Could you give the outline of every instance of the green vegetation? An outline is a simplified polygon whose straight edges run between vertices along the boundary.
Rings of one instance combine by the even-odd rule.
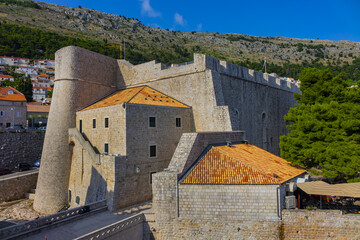
[[[5,80],[3,83],[4,86],[9,86],[13,87],[17,90],[24,94],[27,101],[27,102],[31,102],[32,100],[32,85],[30,76],[24,77],[24,74],[16,73],[13,70],[15,69],[13,68],[8,72],[13,78],[14,76],[14,81]]]
[[[36,3],[32,1],[26,0],[0,0],[0,4],[11,5],[15,5],[24,7],[28,7],[37,9],[41,9],[41,7]]]
[[[325,177],[334,178],[338,176],[342,176],[348,181],[360,181],[359,173],[360,169],[360,91],[358,87],[349,88],[348,85],[354,81],[348,79],[349,73],[341,73],[337,75],[333,74],[330,69],[322,70],[318,70],[314,68],[310,68],[302,71],[300,75],[302,95],[296,94],[296,99],[300,104],[292,108],[284,118],[290,131],[288,135],[281,137],[280,147],[281,151],[281,156],[296,165],[308,168],[319,168]]]

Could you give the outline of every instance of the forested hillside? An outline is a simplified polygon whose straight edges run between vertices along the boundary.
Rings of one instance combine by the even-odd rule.
[[[54,52],[62,47],[69,45],[75,45],[116,58],[120,57],[119,45],[125,43],[126,49],[126,59],[135,64],[153,60],[167,64],[191,61],[194,53],[202,53],[246,67],[260,71],[265,57],[267,58],[267,72],[275,72],[280,76],[297,78],[302,69],[309,67],[315,67],[319,69],[329,68],[336,74],[346,70],[350,79],[360,80],[360,59],[360,43],[345,41],[333,41],[313,39],[300,39],[281,37],[256,37],[242,34],[174,31],[168,29],[152,28],[144,25],[137,19],[119,15],[109,14],[86,8],[73,8],[26,0],[0,0],[0,55],[34,58],[54,58]]]

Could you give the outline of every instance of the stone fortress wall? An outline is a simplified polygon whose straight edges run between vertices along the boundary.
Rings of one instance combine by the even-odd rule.
[[[145,84],[169,95],[193,108],[196,131],[232,131],[241,130],[246,132],[247,139],[251,143],[275,154],[279,155],[279,137],[287,132],[283,117],[295,103],[293,93],[301,93],[296,85],[272,76],[265,74],[200,54],[194,54],[194,63],[182,66],[167,68],[163,65],[154,61],[134,66],[123,60],[118,60],[123,86],[137,86]]]
[[[294,103],[293,92],[300,92],[296,86],[271,76],[221,61],[211,57],[199,54],[194,54],[194,63],[177,67],[167,68],[162,64],[154,61],[134,66],[123,60],[117,60],[76,47],[69,46],[59,50],[56,54],[56,70],[54,94],[46,133],[42,160],[34,205],[35,209],[44,213],[52,213],[62,208],[68,202],[68,187],[71,168],[71,147],[69,143],[68,129],[76,126],[75,114],[78,109],[89,105],[117,90],[135,86],[147,85],[176,99],[192,107],[195,128],[196,132],[210,131],[219,132],[223,131],[246,130],[248,141],[275,154],[279,154],[278,141],[279,135],[286,132],[283,116]]]
[[[0,168],[6,168],[11,170],[15,168],[20,163],[27,163],[32,166],[41,158],[41,154],[45,133],[44,131],[36,130],[0,130]]]

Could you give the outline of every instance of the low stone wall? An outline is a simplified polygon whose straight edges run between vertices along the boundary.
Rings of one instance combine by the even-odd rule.
[[[281,231],[281,238],[284,239],[360,239],[360,214],[342,214],[342,212],[338,210],[317,210],[313,211],[307,210],[284,210]]]
[[[13,169],[20,163],[27,163],[32,165],[41,158],[42,149],[45,135],[45,131],[35,130],[0,130],[0,168],[4,168]]]
[[[35,189],[36,187],[37,180],[38,176],[38,169],[34,169],[36,170],[33,170],[6,175],[0,176],[0,202],[5,201],[10,201],[20,199],[25,197],[25,193],[29,193],[31,189]]]

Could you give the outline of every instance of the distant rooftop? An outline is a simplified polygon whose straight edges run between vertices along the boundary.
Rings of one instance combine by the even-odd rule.
[[[177,107],[188,108],[190,107],[174,99],[147,86],[142,86],[140,87],[136,87],[118,91],[114,93],[108,97],[93,104],[81,110],[82,111],[93,109],[126,103],[138,104],[151,105],[173,107]]]
[[[26,99],[25,97],[22,93],[18,91],[14,88],[9,86],[2,88],[0,88],[0,101],[25,101],[26,103]]]
[[[304,170],[291,166],[289,162],[279,157],[253,145],[247,144],[236,144],[229,146],[225,145],[221,146],[211,146],[209,150],[198,161],[195,166],[188,171],[181,182],[187,184],[281,184],[306,172]]]

